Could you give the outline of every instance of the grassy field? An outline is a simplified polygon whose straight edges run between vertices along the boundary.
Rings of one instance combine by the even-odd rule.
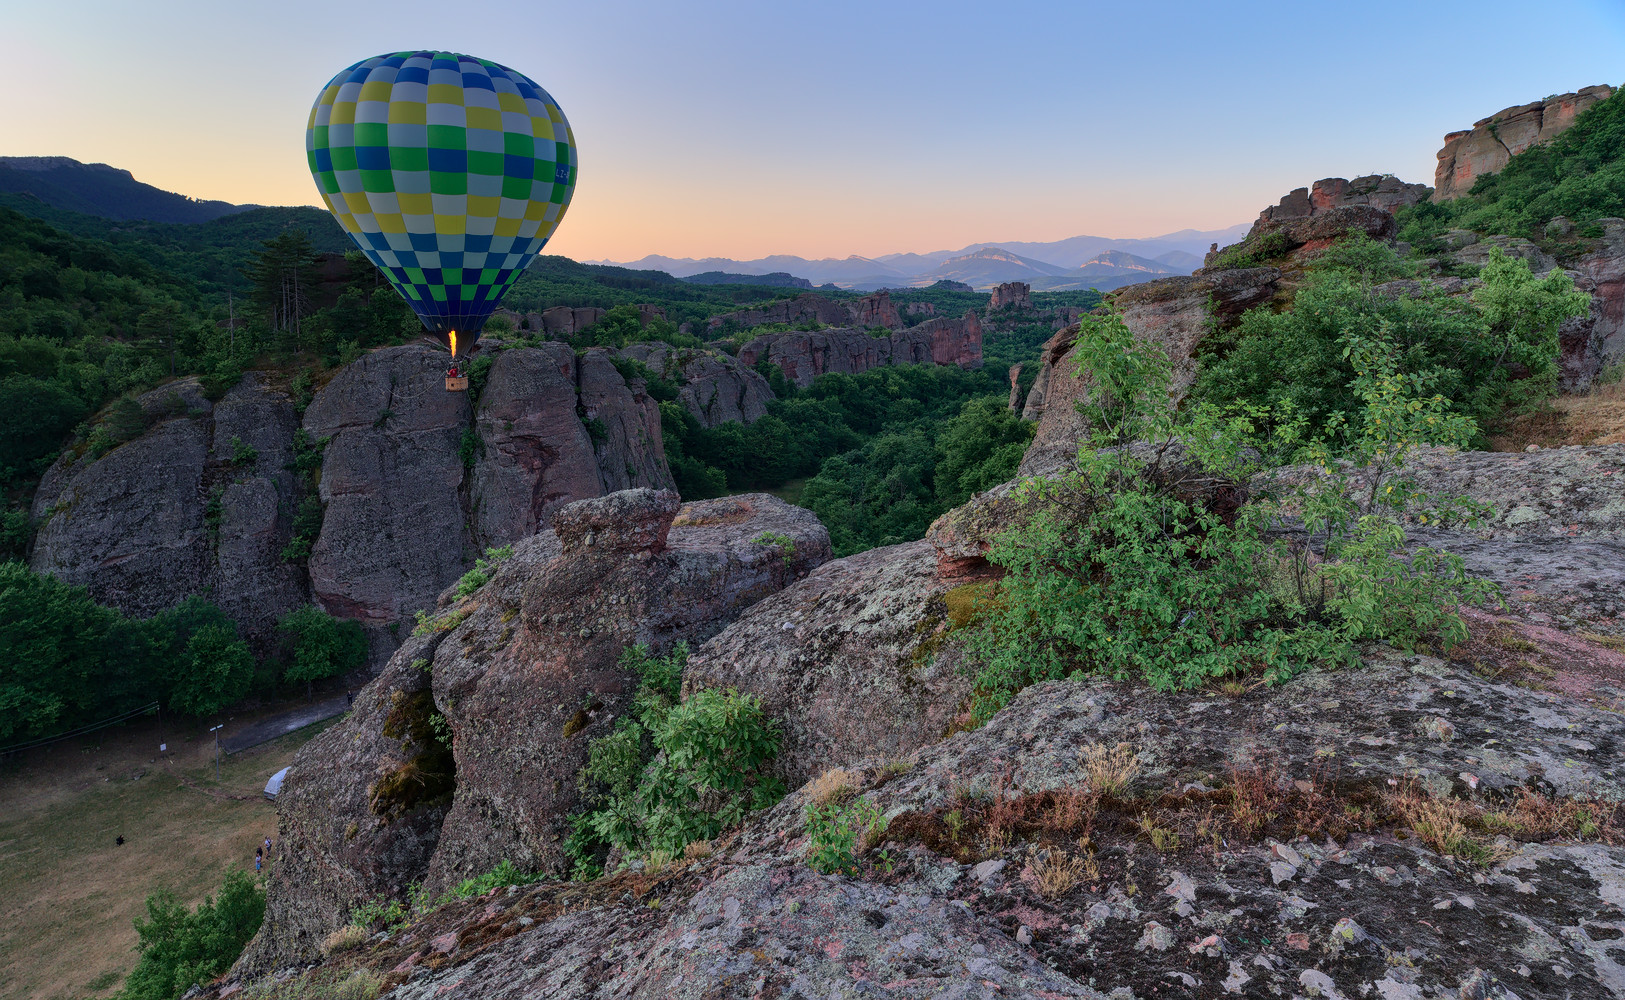
[[[252,869],[255,846],[276,835],[275,807],[262,794],[267,777],[289,763],[296,750],[329,723],[321,723],[223,760],[220,781],[215,780],[213,741],[202,726],[150,719],[0,761],[0,997],[48,1000],[105,996],[116,991],[136,959],[133,918],[143,915],[146,895],[165,887],[191,905],[216,892],[229,864]],[[257,720],[239,715],[226,733]],[[167,743],[170,752],[160,755],[159,743]]]

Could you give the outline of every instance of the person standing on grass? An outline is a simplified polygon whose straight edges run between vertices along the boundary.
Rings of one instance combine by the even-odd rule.
[[[271,838],[267,837],[264,841],[264,853],[268,856],[271,850],[272,844]]]
[[[263,849],[256,847],[255,868],[256,872],[260,872],[262,869],[263,855]]]

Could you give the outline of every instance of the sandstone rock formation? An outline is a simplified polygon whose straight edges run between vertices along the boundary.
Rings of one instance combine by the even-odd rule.
[[[575,781],[591,738],[605,733],[626,710],[637,679],[619,666],[621,650],[638,641],[664,652],[681,640],[698,645],[751,606],[830,558],[828,534],[811,514],[762,493],[678,506],[672,494],[641,489],[568,505],[556,514],[556,529],[524,540],[488,585],[464,601],[447,596],[437,623],[408,641],[356,700],[357,711],[300,751],[284,784],[277,858],[265,925],[241,964],[252,969],[314,957],[324,935],[347,920],[349,907],[420,879],[436,889],[509,859],[525,870],[561,872],[560,843],[578,795]],[[430,718],[438,713],[450,724],[451,742],[446,746]],[[757,540],[767,532],[790,539],[792,550]]]
[[[902,308],[903,314],[911,317],[930,316],[936,316],[936,308],[934,304],[929,302],[908,302]]]
[[[275,617],[307,601],[304,577],[279,556],[291,536],[292,478],[287,469],[296,419],[290,398],[253,372],[213,405],[192,378],[160,387],[138,400],[155,424],[145,433],[98,458],[66,452],[46,473],[35,495],[32,514],[41,521],[31,558],[31,568],[87,588],[98,601],[137,615],[149,615],[206,591],[261,645],[269,641]],[[257,453],[252,460],[234,465],[234,439]]]
[[[1030,296],[1031,287],[1028,283],[1012,281],[1000,284],[992,290],[987,308],[990,312],[1006,308],[1023,309],[1030,309],[1032,305]]]
[[[728,354],[718,351],[697,351],[658,342],[632,345],[619,351],[619,355],[643,363],[658,376],[679,384],[679,400],[703,427],[711,428],[727,422],[751,423],[767,413],[767,405],[774,397],[766,379]]]
[[[810,322],[834,326],[855,326],[862,330],[872,327],[899,329],[905,326],[890,298],[889,292],[881,291],[850,301],[837,301],[812,293],[805,293],[793,299],[772,303],[761,307],[713,316],[709,322],[710,329],[716,329],[730,323],[742,330],[768,323],[782,323],[794,325]]]
[[[1534,145],[1549,141],[1569,127],[1579,113],[1612,95],[1613,87],[1600,85],[1519,106],[1507,108],[1475,123],[1472,129],[1448,133],[1439,152],[1432,201],[1447,201],[1468,193],[1477,177],[1498,172],[1505,167],[1512,156]]]
[[[1278,205],[1266,208],[1259,217],[1259,223],[1283,223],[1293,220],[1307,218],[1342,207],[1362,205],[1375,207],[1392,214],[1398,209],[1427,199],[1431,191],[1426,185],[1402,182],[1392,175],[1369,175],[1348,180],[1343,178],[1327,178],[1314,182],[1312,189],[1298,188],[1283,197]]]
[[[263,645],[277,616],[312,600],[331,613],[382,628],[424,608],[487,547],[508,544],[537,531],[560,504],[634,486],[669,487],[657,407],[637,378],[629,385],[602,348],[579,358],[563,343],[496,352],[476,409],[467,393],[447,393],[442,382],[444,351],[419,344],[376,350],[347,366],[316,392],[300,421],[288,396],[255,372],[212,405],[193,379],[169,384],[141,398],[154,423],[146,433],[96,459],[66,454],[43,478],[33,509],[43,521],[31,560],[34,568],[89,587],[98,600],[148,616],[194,594],[206,593]],[[326,509],[306,568],[283,560],[300,494],[289,468],[298,429],[322,445],[319,496]],[[252,461],[233,465],[234,438],[257,454]]]
[[[928,363],[951,364],[964,368],[981,367],[982,326],[973,310],[960,319],[935,318],[885,337],[875,337],[860,329],[832,329],[763,334],[741,346],[737,356],[740,364],[752,368],[761,357],[780,366],[788,379],[805,388],[819,375],[829,372],[857,373],[879,366]]]
[[[540,314],[541,328],[548,336],[569,336],[583,331],[601,319],[606,310],[595,307],[575,307],[557,306],[543,310]]]

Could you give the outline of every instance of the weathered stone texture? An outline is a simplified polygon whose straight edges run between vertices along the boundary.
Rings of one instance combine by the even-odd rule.
[[[887,365],[933,363],[972,368],[981,366],[982,325],[973,311],[959,319],[937,317],[913,327],[880,338],[858,329],[832,329],[766,334],[755,338],[739,348],[738,363],[752,368],[763,357],[783,370],[787,379],[805,388],[819,375],[829,372],[855,373]]]
[[[716,351],[704,351],[673,347],[663,342],[629,345],[618,353],[624,356],[643,363],[657,375],[679,385],[679,400],[704,428],[731,422],[749,424],[766,414],[768,404],[774,397],[766,379],[728,354]]]
[[[1507,108],[1475,123],[1472,129],[1448,133],[1438,155],[1433,201],[1447,201],[1468,193],[1477,177],[1498,172],[1505,167],[1511,157],[1534,145],[1547,142],[1568,128],[1578,114],[1613,94],[1612,86],[1599,85],[1519,106]]]

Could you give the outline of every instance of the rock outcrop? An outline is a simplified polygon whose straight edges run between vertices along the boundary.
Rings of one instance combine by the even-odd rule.
[[[775,397],[765,378],[727,353],[674,347],[661,342],[632,345],[619,351],[619,355],[643,363],[657,376],[679,385],[679,400],[703,427],[709,428],[731,422],[749,424],[766,414],[768,403]]]
[[[679,506],[673,494],[640,488],[561,507],[553,530],[527,538],[484,588],[463,601],[444,594],[440,616],[409,640],[356,699],[357,711],[300,750],[279,799],[281,831],[265,926],[243,959],[243,969],[315,958],[319,943],[360,901],[397,892],[416,878],[437,889],[508,859],[523,869],[563,874],[560,844],[578,800],[576,776],[586,761],[587,745],[627,710],[637,679],[618,663],[623,649],[637,642],[663,653],[680,640],[696,645],[716,634],[748,607],[800,578],[830,557],[828,534],[810,513],[760,493]],[[450,743],[445,742],[436,714],[449,725]]]
[[[936,316],[936,308],[934,304],[929,302],[908,302],[902,308],[902,314],[912,317],[931,316]]]
[[[728,323],[742,330],[769,323],[799,324],[816,323],[831,326],[855,326],[861,329],[876,327],[899,330],[904,324],[887,291],[882,291],[851,300],[832,300],[814,293],[805,293],[793,299],[772,303],[761,307],[712,316],[708,324],[713,331]]]
[[[1447,201],[1468,193],[1477,177],[1498,172],[1506,166],[1512,156],[1532,146],[1549,141],[1572,125],[1578,114],[1613,94],[1612,86],[1599,85],[1519,106],[1507,108],[1475,123],[1472,129],[1448,133],[1439,152],[1432,201]]]
[[[805,388],[824,372],[856,373],[887,365],[922,364],[952,364],[964,368],[981,367],[982,326],[973,310],[960,319],[938,317],[885,337],[876,337],[861,329],[831,329],[764,334],[739,347],[738,363],[753,368],[761,357],[783,369],[786,378]]]
[[[1403,182],[1391,175],[1369,175],[1348,180],[1343,178],[1326,178],[1314,182],[1312,189],[1298,188],[1283,197],[1278,205],[1266,208],[1259,217],[1259,224],[1283,224],[1289,221],[1308,218],[1340,208],[1354,206],[1371,206],[1392,214],[1400,208],[1427,200],[1432,191],[1425,184]]]
[[[291,400],[258,373],[251,373],[214,405],[203,396],[196,380],[181,380],[146,393],[139,401],[153,424],[145,433],[97,458],[67,452],[47,471],[35,495],[32,514],[41,521],[31,558],[31,568],[88,588],[95,600],[144,617],[196,594],[207,593],[242,625],[256,644],[269,643],[275,618],[308,600],[303,574],[283,561],[280,553],[291,537],[292,475],[287,471],[296,419]],[[254,451],[248,458],[235,444]]]
[[[1031,290],[1030,284],[1023,282],[1006,282],[995,287],[991,293],[987,308],[990,312],[1006,308],[1023,309],[1030,309],[1032,305],[1030,296]]]
[[[1270,301],[1278,292],[1282,272],[1272,267],[1206,271],[1128,286],[1110,294],[1130,331],[1159,345],[1173,362],[1172,392],[1181,397],[1195,378],[1197,347],[1216,324],[1221,327],[1233,323],[1245,310]],[[1087,380],[1077,375],[1071,353],[1080,328],[1076,324],[1056,334],[1042,348],[1039,371],[1027,398],[1022,418],[1039,423],[1020,469],[1025,475],[1051,471],[1073,458],[1083,431],[1082,418],[1074,405],[1088,390]],[[1378,212],[1391,223],[1393,217]]]
[[[33,513],[43,520],[32,556],[33,568],[89,587],[98,600],[144,616],[204,592],[238,621],[251,639],[266,644],[276,617],[312,600],[329,612],[381,628],[423,609],[487,547],[511,543],[538,531],[561,504],[634,486],[669,487],[657,405],[638,378],[628,384],[602,348],[577,357],[566,344],[496,351],[476,407],[468,394],[444,391],[444,352],[419,344],[376,350],[347,366],[316,392],[300,420],[289,397],[260,373],[251,373],[216,404],[204,397],[195,379],[165,385],[141,398],[152,424],[145,433],[97,458],[67,454],[42,478]],[[300,496],[292,471],[295,432],[302,429],[322,451],[318,494],[325,511],[306,567],[283,560]]]
[[[876,549],[824,564],[802,580],[759,603],[696,652],[685,675],[685,689],[732,688],[760,696],[764,709],[781,722],[782,740],[775,768],[792,788],[823,771],[875,755],[899,757],[940,738],[970,692],[969,679],[944,646],[956,611],[962,616],[974,599],[970,586],[938,575],[936,550],[927,541]],[[964,588],[950,599],[956,584]]]

